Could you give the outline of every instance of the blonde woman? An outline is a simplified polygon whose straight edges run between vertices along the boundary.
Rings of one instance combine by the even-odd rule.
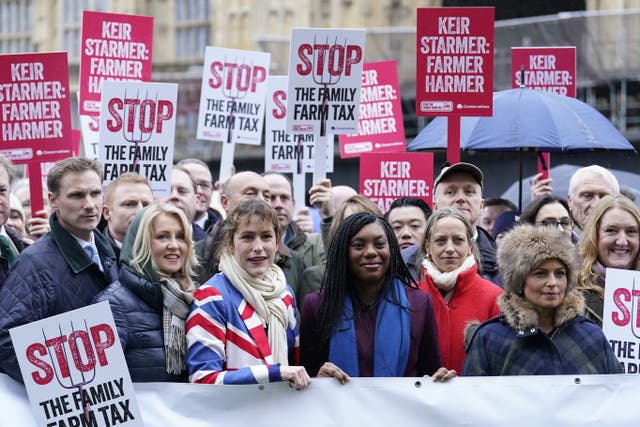
[[[190,225],[182,211],[172,205],[162,204],[153,204],[140,211],[133,220],[126,234],[120,256],[121,266],[118,279],[96,297],[94,301],[109,300],[132,380],[136,382],[186,382],[186,341],[185,328],[195,286],[192,279],[197,261],[193,247]]]
[[[499,287],[481,276],[478,272],[479,258],[474,236],[475,230],[462,212],[454,208],[443,208],[432,213],[428,221],[422,246],[425,256],[422,265],[424,279],[419,282],[419,287],[430,295],[433,300],[438,329],[440,350],[444,366],[460,373],[465,358],[464,343],[464,328],[469,321],[478,321],[482,322],[498,315],[500,311],[497,304],[497,298],[502,291]]]
[[[578,273],[578,290],[582,291],[586,304],[586,317],[602,326],[604,288],[606,276],[606,268],[613,268],[635,270],[640,269],[640,211],[631,200],[622,195],[608,195],[600,200],[596,206],[591,210],[581,236],[578,246],[579,254],[582,260],[582,266]]]

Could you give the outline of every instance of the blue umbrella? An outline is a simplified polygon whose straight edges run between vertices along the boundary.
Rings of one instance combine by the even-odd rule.
[[[495,150],[506,151],[526,148],[549,152],[604,149],[609,150],[635,150],[627,139],[602,114],[587,104],[574,98],[525,88],[517,88],[493,93],[493,117],[461,117],[461,149],[470,150]],[[446,148],[447,143],[447,117],[437,117],[426,126],[407,146],[407,151]]]

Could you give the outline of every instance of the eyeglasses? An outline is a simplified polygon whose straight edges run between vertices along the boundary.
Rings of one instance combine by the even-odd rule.
[[[568,231],[572,230],[575,226],[575,224],[572,220],[568,219],[557,220],[553,219],[545,219],[536,223],[537,226],[552,227],[556,227],[560,226],[563,230]]]

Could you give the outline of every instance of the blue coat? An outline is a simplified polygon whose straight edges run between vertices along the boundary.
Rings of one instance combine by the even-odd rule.
[[[51,231],[22,252],[11,269],[0,291],[0,370],[18,381],[23,381],[8,330],[18,326],[89,305],[94,297],[115,279],[112,269],[115,263],[115,255],[100,232],[94,232],[95,243],[98,250],[105,273],[101,272],[98,266],[94,264],[75,238],[60,225],[55,212],[50,218]]]
[[[468,344],[462,375],[472,376],[586,374],[607,374],[622,373],[622,368],[605,336],[600,328],[580,315],[584,308],[584,303],[580,294],[574,290],[567,294],[561,306],[556,309],[556,326],[552,332],[548,334],[542,331],[537,324],[538,318],[530,303],[512,293],[506,292],[498,299],[503,314],[484,323],[475,330]]]
[[[159,285],[150,282],[145,279],[134,274],[127,267],[122,267],[119,272],[119,279],[95,297],[94,302],[109,301],[120,340],[131,377],[133,382],[186,382],[187,378],[186,372],[181,376],[170,374],[166,371],[162,313],[163,305],[163,297]]]

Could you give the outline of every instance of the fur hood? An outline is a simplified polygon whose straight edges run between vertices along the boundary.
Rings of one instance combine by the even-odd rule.
[[[518,295],[511,292],[504,292],[498,299],[498,303],[507,324],[517,331],[539,327],[539,322],[538,315],[533,304]],[[559,326],[584,313],[585,307],[584,299],[581,292],[573,289],[568,291],[560,306],[556,310],[554,326]]]
[[[512,229],[504,238],[499,248],[497,256],[499,268],[502,275],[504,289],[515,294],[521,294],[526,278],[531,271],[543,262],[552,259],[557,259],[565,266],[567,274],[567,293],[575,288],[576,278],[576,250],[568,237],[556,228],[544,227],[538,227],[530,225],[521,225]]]

